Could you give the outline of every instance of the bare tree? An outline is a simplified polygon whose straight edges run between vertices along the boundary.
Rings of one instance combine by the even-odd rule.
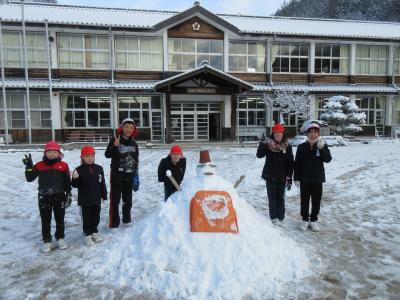
[[[285,90],[275,90],[274,94],[270,95],[264,94],[264,100],[267,106],[271,108],[271,110],[279,112],[280,119],[280,123],[284,123],[283,120],[283,114],[296,115],[301,118],[306,120],[310,118],[310,99],[308,93],[303,91],[301,92],[287,89]]]

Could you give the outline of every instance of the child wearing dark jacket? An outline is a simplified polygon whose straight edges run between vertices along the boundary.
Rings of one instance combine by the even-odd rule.
[[[137,191],[139,187],[138,165],[139,161],[139,148],[134,138],[136,134],[136,126],[134,120],[130,118],[127,118],[122,121],[122,127],[117,130],[117,136],[113,139],[111,139],[105,152],[105,158],[111,158],[110,195],[109,222],[109,228],[118,228],[120,224],[119,205],[122,195],[122,221],[125,225],[131,222],[132,194],[132,190]]]
[[[78,188],[78,205],[81,206],[83,229],[86,244],[90,246],[94,244],[94,242],[100,242],[102,241],[97,228],[100,221],[101,203],[101,199],[107,200],[107,190],[105,181],[103,168],[95,163],[95,149],[90,146],[86,146],[81,149],[81,165],[75,169],[72,175],[72,185],[74,188]]]
[[[65,249],[68,247],[64,239],[65,236],[64,231],[65,226],[64,224],[65,208],[70,206],[72,198],[71,195],[71,184],[69,168],[68,164],[62,161],[63,156],[59,145],[55,141],[50,141],[45,146],[43,160],[34,165],[32,159],[31,154],[25,156],[23,160],[25,167],[25,174],[27,182],[33,182],[38,176],[38,204],[41,218],[43,243],[42,252],[46,253],[53,250],[51,230],[51,220],[53,211],[56,224],[55,236],[59,249]]]
[[[168,177],[167,172],[169,171],[179,186],[184,178],[186,167],[186,158],[183,157],[183,153],[181,148],[178,144],[171,147],[169,155],[161,160],[159,164],[158,171],[158,181],[164,183],[164,201],[166,201],[171,195],[177,191],[176,187]]]
[[[285,130],[283,124],[276,124],[272,129],[272,134],[269,139],[260,142],[258,149],[256,154],[257,158],[261,158],[266,157],[264,167],[262,173],[262,178],[266,181],[269,209],[269,214],[272,224],[282,226],[285,215],[285,188],[290,189],[292,182],[292,177],[294,161],[292,147],[288,144],[288,140],[284,135]]]

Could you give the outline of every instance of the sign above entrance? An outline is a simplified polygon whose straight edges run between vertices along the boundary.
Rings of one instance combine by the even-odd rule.
[[[190,94],[215,94],[217,93],[217,89],[215,88],[202,88],[198,87],[196,88],[187,88],[187,93]]]

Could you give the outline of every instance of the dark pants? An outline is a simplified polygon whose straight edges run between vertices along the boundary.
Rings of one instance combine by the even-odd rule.
[[[269,214],[271,219],[278,219],[282,221],[284,219],[285,211],[285,201],[284,197],[285,187],[285,182],[284,182],[277,180],[271,179],[267,179],[266,182],[268,198],[269,208]]]
[[[313,222],[318,220],[318,216],[320,209],[320,204],[322,196],[323,184],[321,183],[306,183],[300,182],[301,205],[301,216],[304,221],[309,221]],[[311,211],[311,215],[309,214],[309,210],[310,196],[311,198],[311,205],[312,203]]]
[[[65,224],[64,225],[65,208],[62,207],[65,200],[65,194],[41,195],[39,193],[38,200],[38,204],[41,218],[42,228],[42,235],[44,243],[51,242],[52,238],[51,231],[51,225],[52,213],[53,211],[56,224],[56,228],[55,235],[56,240],[63,239],[65,236],[64,232]]]
[[[176,190],[172,190],[168,189],[164,184],[164,190],[165,196],[164,201],[168,201],[167,200],[171,195],[175,193]]]
[[[115,228],[119,227],[120,222],[119,209],[119,204],[122,196],[122,223],[131,223],[132,194],[133,178],[133,173],[127,173],[116,171],[111,171],[111,180],[110,184],[111,188],[110,194],[109,225],[110,228]]]
[[[98,233],[98,229],[97,228],[99,224],[100,220],[100,216],[101,206],[99,205],[91,205],[89,206],[83,206],[81,207],[82,213],[83,233],[84,231],[85,236],[91,235],[94,233]]]

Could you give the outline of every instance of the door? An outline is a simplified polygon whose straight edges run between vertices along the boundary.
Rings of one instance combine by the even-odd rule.
[[[221,122],[220,117],[220,113],[210,113],[209,116],[209,140],[214,141],[222,140],[221,139],[221,125],[220,127]]]

